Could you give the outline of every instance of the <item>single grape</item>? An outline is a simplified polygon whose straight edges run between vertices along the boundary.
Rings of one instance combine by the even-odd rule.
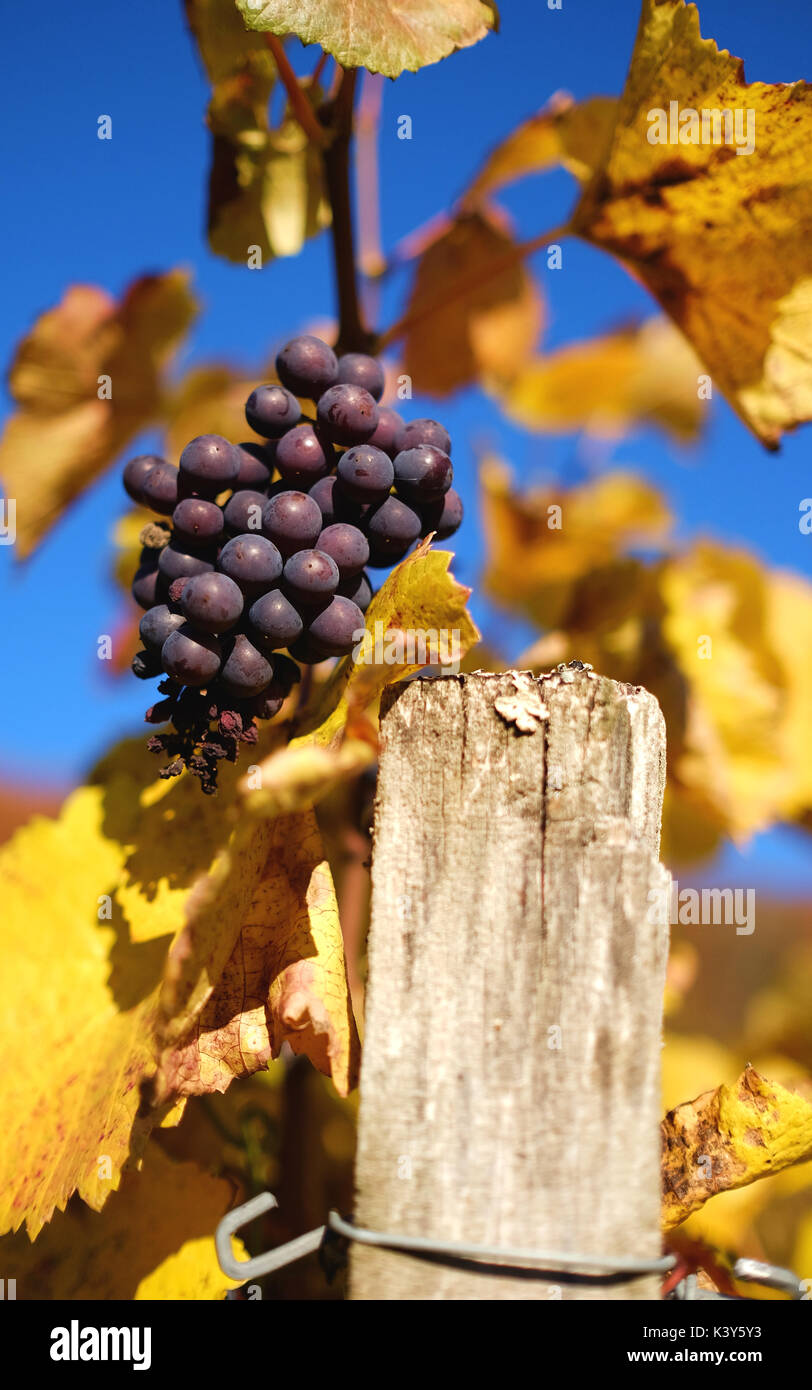
[[[317,664],[326,659],[322,648],[310,635],[309,631],[304,631],[300,637],[289,648],[291,655],[295,657],[296,661],[306,665],[312,665]]]
[[[147,474],[154,466],[161,464],[169,467],[166,461],[155,455],[142,455],[133,458],[126,463],[123,472],[123,483],[125,490],[132,500],[144,506],[141,488]]]
[[[273,654],[272,662],[274,673],[274,685],[279,687],[280,692],[287,696],[295,685],[301,681],[301,672],[295,661],[282,653],[278,652]]]
[[[317,416],[327,435],[335,444],[352,445],[366,442],[377,429],[379,416],[378,407],[373,397],[364,388],[350,384],[331,386],[320,398],[317,409]]]
[[[145,475],[141,483],[140,491],[143,505],[162,515],[171,515],[177,503],[178,497],[178,470],[165,461],[157,461]]]
[[[395,497],[388,497],[369,513],[365,521],[365,528],[370,546],[370,565],[384,566],[400,560],[420,534],[422,522],[416,511]]]
[[[180,544],[173,541],[159,552],[158,567],[169,583],[179,578],[204,573],[214,569],[213,563],[199,555],[190,553]]]
[[[347,450],[339,459],[336,476],[339,480],[340,492],[356,502],[370,504],[380,502],[388,495],[395,478],[394,464],[387,454],[371,445],[359,445]]]
[[[300,335],[290,340],[276,356],[276,370],[282,384],[295,394],[315,401],[329,387],[336,382],[338,367],[337,359],[331,348],[315,335]]]
[[[380,363],[373,357],[363,353],[346,353],[339,357],[336,383],[357,385],[363,388],[378,402],[383,393],[385,383],[384,372]]]
[[[366,572],[359,575],[355,575],[340,581],[336,593],[341,596],[349,598],[365,613],[371,601],[373,593],[372,587]]]
[[[168,591],[168,603],[177,607],[179,604],[183,591],[192,576],[181,576],[170,583]]]
[[[262,444],[248,442],[234,446],[240,459],[240,468],[233,485],[235,492],[247,489],[264,490],[270,482],[274,466],[275,444],[272,440]]]
[[[307,609],[320,605],[324,606],[334,594],[339,581],[338,567],[332,557],[314,549],[303,549],[289,557],[285,563],[283,575],[284,590],[295,606]]]
[[[379,417],[378,426],[368,442],[373,446],[382,450],[393,458],[398,451],[396,445],[397,438],[404,427],[404,420],[396,411],[388,407],[379,407]]]
[[[276,546],[264,536],[246,533],[235,537],[225,545],[218,558],[218,568],[236,583],[247,598],[254,598],[272,588],[281,576],[283,565],[282,557]]]
[[[285,387],[273,384],[265,384],[255,388],[248,397],[245,408],[246,419],[251,429],[266,439],[277,439],[289,429],[297,424],[301,418],[301,410],[297,399]]]
[[[243,610],[243,595],[237,584],[224,573],[213,572],[192,577],[184,588],[180,605],[183,613],[194,626],[206,632],[221,633],[232,627],[239,619]]]
[[[248,615],[251,628],[251,634],[259,645],[270,650],[277,650],[288,646],[297,639],[303,629],[302,619],[294,607],[280,590],[271,590],[259,598],[252,604]]]
[[[268,500],[266,493],[250,489],[245,489],[234,494],[225,506],[224,513],[225,528],[233,535],[261,531],[263,510]]]
[[[316,549],[332,557],[339,570],[340,581],[360,573],[369,559],[369,545],[364,533],[350,523],[340,522],[326,527],[320,534],[316,542]]]
[[[238,698],[247,698],[258,695],[270,684],[273,676],[273,669],[267,658],[259,651],[245,634],[237,633],[230,641],[221,672],[221,682],[226,691]]]
[[[143,650],[136,653],[132,659],[131,668],[134,674],[140,679],[150,679],[161,673],[162,669],[160,652],[153,650]]]
[[[251,712],[255,718],[270,720],[281,710],[286,697],[282,695],[270,695],[265,691],[254,699]],[[273,689],[273,680],[267,689]]]
[[[145,648],[160,650],[169,634],[183,625],[184,619],[182,614],[174,611],[165,604],[156,604],[146,612],[140,623],[139,630],[140,636]]]
[[[435,446],[425,444],[407,449],[397,454],[394,462],[395,486],[398,495],[407,501],[420,503],[438,500],[450,488],[453,476],[453,469],[449,455]]]
[[[396,453],[425,444],[433,445],[450,456],[451,450],[451,442],[450,437],[442,425],[432,419],[420,418],[406,423],[396,438]]]
[[[290,430],[278,441],[276,453],[276,466],[283,479],[290,484],[308,486],[331,471],[335,461],[333,448],[323,431],[309,423],[304,423]]]
[[[181,453],[179,467],[183,492],[188,496],[191,492],[210,498],[232,486],[240,470],[240,452],[220,435],[211,434],[199,436],[188,443]]]
[[[447,539],[457,531],[463,519],[463,508],[461,499],[454,489],[450,488],[441,499],[422,505],[420,509],[423,523],[421,535],[425,537],[431,532],[435,532],[437,541]]]
[[[137,570],[132,583],[132,595],[138,605],[143,609],[147,610],[160,601],[160,582],[161,576],[156,563],[152,565],[143,565]]]
[[[167,638],[161,650],[161,660],[163,668],[169,675],[189,686],[204,686],[213,681],[220,668],[222,653],[221,645],[215,636],[199,631],[186,622],[182,627],[171,633]]]
[[[335,595],[330,602],[311,622],[309,628],[309,636],[316,649],[321,649],[325,657],[346,655],[363,636],[365,626],[363,612],[350,598]]]
[[[334,474],[321,479],[309,489],[309,495],[319,506],[322,517],[322,525],[326,527],[338,521],[347,521],[359,524],[365,510],[364,505],[354,502],[346,496]]]
[[[179,501],[172,514],[172,521],[178,539],[186,543],[207,543],[215,540],[222,534],[224,523],[222,509],[213,502],[197,498],[187,498]]]
[[[286,557],[300,550],[312,548],[323,526],[323,519],[317,503],[305,493],[297,490],[285,490],[266,501],[262,516],[263,534],[272,541],[282,555]]]

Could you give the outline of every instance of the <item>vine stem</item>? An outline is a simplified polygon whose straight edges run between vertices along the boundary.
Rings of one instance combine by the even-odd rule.
[[[265,36],[267,45],[272,53],[280,77],[288,96],[292,112],[305,133],[312,142],[321,147],[326,143],[327,133],[319,121],[290,63],[280,39],[275,35],[270,33]]]
[[[398,339],[428,318],[444,310],[518,262],[522,261],[544,246],[569,234],[571,229],[568,224],[563,224],[526,241],[512,246],[501,255],[493,258],[486,270],[479,269],[476,273],[454,280],[439,297],[429,302],[418,304],[408,311],[377,339],[376,347],[379,351]]]
[[[356,268],[352,202],[350,190],[350,152],[353,129],[353,109],[357,70],[350,69],[343,72],[335,98],[320,109],[320,115],[331,137],[323,152],[325,179],[332,215],[331,231],[338,304],[339,330],[336,352],[369,351],[374,342],[374,336],[365,325],[360,304]]]

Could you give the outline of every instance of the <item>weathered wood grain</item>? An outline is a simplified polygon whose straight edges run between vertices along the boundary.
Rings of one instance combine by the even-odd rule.
[[[659,1254],[659,1098],[661,1016],[668,927],[650,923],[648,893],[664,881],[658,856],[665,759],[664,725],[657,702],[646,691],[570,669],[536,679],[528,673],[477,674],[411,681],[388,688],[382,701],[380,773],[375,815],[369,967],[354,1219],[362,1226],[496,1245],[655,1257]],[[474,1272],[354,1244],[349,1295],[355,1299],[534,1299],[655,1298],[659,1281],[651,1276],[600,1287]]]

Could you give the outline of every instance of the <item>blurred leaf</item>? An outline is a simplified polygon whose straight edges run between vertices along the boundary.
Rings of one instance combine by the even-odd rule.
[[[258,380],[274,380],[274,375],[241,373],[229,366],[213,363],[194,368],[187,372],[166,402],[167,433],[166,456],[175,461],[189,441],[200,434],[215,433],[235,442],[263,442],[247,424],[245,417],[245,401]]]
[[[148,1146],[141,1173],[128,1172],[101,1214],[90,1213],[73,1204],[65,1214],[58,1215],[33,1246],[21,1232],[0,1242],[3,1264],[10,1277],[17,1277],[19,1297],[52,1300],[222,1300],[227,1290],[239,1286],[220,1272],[214,1245],[214,1228],[233,1202],[233,1184],[207,1174],[194,1163],[173,1163],[154,1142]],[[239,1259],[248,1256],[240,1240],[235,1241]]]
[[[589,178],[599,163],[613,131],[617,116],[618,100],[613,97],[593,97],[577,104],[566,93],[559,93],[538,113],[514,129],[494,150],[464,195],[463,204],[470,207],[508,184],[532,174],[541,173],[561,164],[583,183]]]
[[[364,67],[394,79],[405,69],[414,72],[449,55],[455,48],[467,48],[481,39],[499,22],[495,5],[489,0],[357,0],[353,5],[337,4],[330,0],[235,0],[245,22],[252,30],[267,31],[280,35],[296,34],[304,44],[317,43],[344,67]]]
[[[482,377],[500,380],[510,378],[520,369],[537,338],[542,318],[540,294],[526,268],[516,259],[494,276],[490,265],[504,256],[515,244],[502,219],[493,209],[462,214],[423,251],[418,264],[405,317],[414,321],[404,337],[403,370],[411,376],[414,388],[442,397]],[[468,292],[445,304],[448,288],[456,281],[470,285]],[[434,313],[434,305],[442,300],[443,309]]]
[[[208,232],[212,251],[242,265],[248,264],[249,248],[259,247],[264,259],[298,254],[305,240],[330,223],[330,212],[324,189],[321,152],[311,147],[298,122],[287,111],[278,129],[269,128],[269,98],[276,79],[276,65],[262,35],[246,29],[232,0],[186,0],[187,18],[213,89],[206,118],[213,137],[209,187]],[[315,106],[321,97],[316,87],[309,95]]]
[[[812,207],[805,170],[812,131],[812,89],[806,84],[744,84],[742,62],[700,35],[698,10],[680,0],[644,0],[639,29],[614,132],[603,162],[584,193],[572,221],[573,231],[618,257],[646,285],[694,345],[706,369],[745,422],[767,447],[777,447],[783,431],[812,418]],[[753,151],[738,158],[734,144],[682,143],[698,132],[684,125],[679,144],[651,143],[652,113],[677,111],[753,112],[755,125]]]
[[[663,1122],[663,1226],[666,1231],[679,1224],[710,1197],[719,1192],[748,1185],[758,1179],[812,1158],[812,1104],[804,1095],[767,1079],[748,1066],[736,1082],[720,1086],[672,1109]]]
[[[698,397],[698,377],[702,368],[691,347],[666,319],[653,318],[639,326],[626,328],[523,361],[516,374],[498,393],[497,400],[508,416],[531,430],[568,432],[580,430],[603,437],[616,437],[638,425],[657,424],[683,442],[697,437],[704,409]]]
[[[552,487],[516,494],[510,470],[499,460],[490,456],[481,466],[482,507],[487,559],[484,584],[488,594],[528,614],[547,628],[566,622],[576,584],[593,569],[599,571],[635,545],[650,545],[664,537],[672,523],[668,510],[656,489],[631,473],[614,472],[574,488]],[[639,566],[631,565],[627,584],[620,568],[613,571],[612,595],[621,599],[624,613],[639,606]],[[606,588],[601,584],[601,594],[595,594],[595,602],[606,603]],[[595,622],[595,606],[589,605],[590,623]]]
[[[184,272],[172,271],[163,275],[145,276],[131,283],[119,302],[98,287],[71,286],[58,306],[42,315],[18,349],[9,376],[9,390],[20,408],[8,420],[0,446],[0,469],[7,495],[17,500],[17,552],[21,559],[29,555],[68,505],[106,469],[130,438],[160,415],[164,385],[161,370],[198,312]],[[104,398],[106,387],[101,377],[110,377],[109,398]]]

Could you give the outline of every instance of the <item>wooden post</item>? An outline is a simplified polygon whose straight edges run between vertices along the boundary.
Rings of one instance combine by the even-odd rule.
[[[370,945],[354,1220],[369,1228],[494,1245],[655,1258],[660,1254],[659,1096],[662,1000],[668,927],[654,924],[648,894],[668,881],[658,859],[665,756],[664,725],[657,701],[644,690],[569,668],[540,678],[517,672],[419,679],[389,687],[382,702],[380,772],[375,814]],[[599,1286],[471,1271],[354,1243],[351,1253],[351,1299],[622,1299],[659,1297],[657,1276]]]

